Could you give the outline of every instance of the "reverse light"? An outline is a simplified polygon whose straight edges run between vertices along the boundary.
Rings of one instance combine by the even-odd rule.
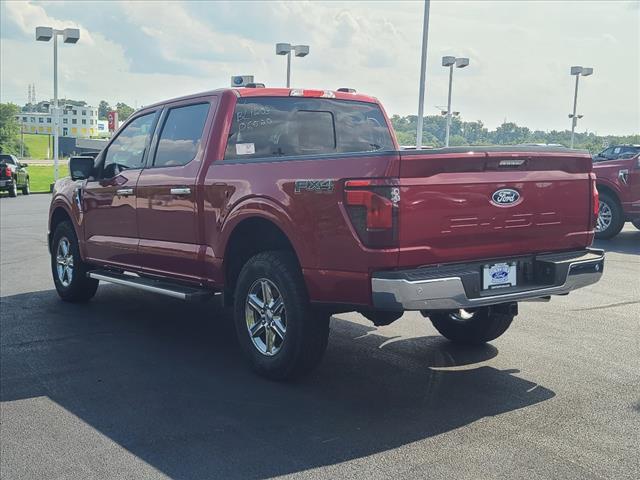
[[[392,247],[397,245],[398,238],[397,236],[398,210],[400,199],[400,188],[391,180],[361,179],[363,180],[349,180],[345,182],[345,206],[352,224],[363,244],[368,247],[379,248]]]
[[[335,98],[335,93],[330,90],[321,90],[299,89],[292,89],[290,92],[290,96],[306,97],[319,98]]]

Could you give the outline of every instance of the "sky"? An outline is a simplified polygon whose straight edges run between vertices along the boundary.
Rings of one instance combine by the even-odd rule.
[[[311,45],[308,57],[292,59],[292,87],[334,89],[347,86],[379,98],[389,114],[417,114],[424,2],[327,2],[263,1],[259,2],[51,1],[0,1],[0,101],[26,104],[28,83],[35,84],[38,101],[53,98],[51,43],[35,42],[35,26],[79,27],[82,39],[75,45],[59,44],[59,96],[87,101],[95,107],[102,98],[113,104],[119,101],[138,107],[177,96],[229,86],[231,75],[250,74],[268,86],[284,86],[286,79],[286,57],[275,56],[275,42]],[[447,101],[448,70],[440,64],[443,55],[471,58],[469,67],[454,70],[452,110],[461,112],[462,120],[481,120],[491,129],[506,120],[538,130],[569,129],[575,79],[568,74],[571,64],[594,67],[594,75],[580,79],[578,113],[584,115],[576,130],[619,135],[640,134],[640,1],[435,1],[431,2],[427,59],[425,114],[437,114]]]

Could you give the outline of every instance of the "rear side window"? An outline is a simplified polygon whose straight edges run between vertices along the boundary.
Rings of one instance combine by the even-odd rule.
[[[161,131],[153,165],[159,167],[178,166],[185,165],[193,159],[198,151],[209,109],[209,103],[203,103],[170,109]]]
[[[361,152],[372,152],[394,149],[391,137],[383,115],[378,105],[372,103],[326,99],[291,97],[238,98],[224,159],[244,159]]]

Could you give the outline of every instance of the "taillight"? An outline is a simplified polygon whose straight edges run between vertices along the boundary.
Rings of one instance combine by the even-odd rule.
[[[12,176],[12,170],[7,166],[5,166],[5,176],[9,178]]]
[[[365,246],[375,248],[383,248],[397,246],[398,240],[398,209],[400,198],[400,191],[397,181],[389,179],[364,179],[360,180],[349,180],[345,182],[345,206],[351,222],[361,241]]]
[[[599,213],[599,193],[597,189],[597,186],[595,178],[592,181],[592,211],[593,215],[591,227],[595,228],[595,227]]]

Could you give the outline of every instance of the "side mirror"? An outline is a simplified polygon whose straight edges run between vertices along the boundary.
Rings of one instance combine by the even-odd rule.
[[[28,164],[24,163],[22,163],[19,165],[23,168],[29,167],[28,166]]]
[[[69,165],[70,172],[72,180],[82,180],[87,179],[93,175],[94,169],[94,158],[87,156],[76,156],[70,158]]]

